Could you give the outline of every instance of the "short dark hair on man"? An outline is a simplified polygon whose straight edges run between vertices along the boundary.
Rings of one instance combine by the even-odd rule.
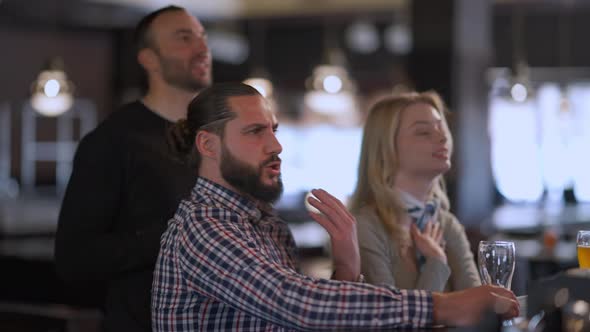
[[[150,13],[141,19],[137,25],[134,32],[134,40],[137,53],[142,49],[147,48],[153,48],[155,47],[153,39],[150,32],[150,29],[153,22],[158,16],[164,13],[175,11],[186,11],[185,8],[173,5],[168,6],[164,7]]]
[[[198,167],[200,163],[200,156],[196,150],[194,144],[197,132],[202,130],[214,133],[222,137],[225,129],[225,124],[230,120],[236,117],[236,113],[230,109],[228,102],[230,97],[247,96],[262,96],[256,89],[249,85],[239,82],[227,82],[214,84],[200,92],[189,104],[186,119],[182,119],[169,128],[168,142],[178,156],[182,156],[183,159]]]

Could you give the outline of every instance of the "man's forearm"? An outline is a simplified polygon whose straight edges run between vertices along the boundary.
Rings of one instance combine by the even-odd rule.
[[[335,280],[346,281],[351,281],[356,282],[361,281],[362,277],[360,272],[360,268],[359,271],[353,271],[355,270],[340,268],[342,269],[337,269],[333,272],[332,277],[331,279]]]

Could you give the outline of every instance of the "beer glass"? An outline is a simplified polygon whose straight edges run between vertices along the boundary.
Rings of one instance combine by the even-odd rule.
[[[508,289],[511,289],[511,283],[515,267],[515,247],[513,242],[497,241],[481,241],[479,245],[478,255],[479,271],[483,284],[489,284],[501,286]]]
[[[483,284],[490,284],[504,287],[505,288],[510,289],[515,267],[515,246],[513,242],[499,241],[480,241],[478,249],[478,265],[481,278]],[[511,319],[503,322],[503,326],[512,326],[514,323]]]
[[[577,252],[579,267],[585,269],[590,269],[590,231],[586,230],[580,230],[577,234]]]

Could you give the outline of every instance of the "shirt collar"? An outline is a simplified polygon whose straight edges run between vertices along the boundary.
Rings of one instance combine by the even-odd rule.
[[[426,202],[422,202],[409,193],[398,189],[399,196],[406,209],[407,214],[412,218],[413,222],[417,225],[420,230],[423,230],[424,226],[430,219],[434,217],[437,212],[438,208],[438,203],[434,200],[430,200]]]
[[[420,209],[424,209],[425,203],[421,201],[409,193],[400,189],[396,189],[402,202],[406,208],[419,207]]]
[[[217,183],[202,177],[198,177],[195,187],[193,189],[193,194],[197,196],[206,195],[230,209],[241,215],[245,218],[255,223],[259,222],[263,216],[268,214],[266,205],[264,208],[264,214],[259,207],[261,204],[250,199]]]

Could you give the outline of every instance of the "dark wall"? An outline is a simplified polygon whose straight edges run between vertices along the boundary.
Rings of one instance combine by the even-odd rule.
[[[409,58],[409,71],[416,84],[416,89],[420,91],[433,89],[440,93],[446,102],[452,107],[451,81],[453,42],[453,26],[454,0],[439,0],[435,1],[423,0],[413,0],[412,5],[412,16],[414,48]]]
[[[31,86],[47,60],[52,57],[58,55],[63,58],[69,79],[75,83],[75,96],[91,99],[97,106],[99,120],[109,113],[112,105],[112,88],[111,83],[113,79],[112,60],[113,49],[110,32],[104,31],[78,30],[60,31],[54,28],[40,27],[27,27],[16,25],[0,25],[0,41],[2,48],[0,55],[0,102],[9,102],[13,111],[12,128],[12,175],[18,177],[20,165],[20,110],[24,101],[30,96]],[[49,121],[44,121],[39,128],[40,134],[44,137],[51,137],[55,126]],[[43,183],[45,178],[53,178],[51,166],[39,169],[38,179]]]
[[[214,62],[214,81],[232,81],[244,79],[258,62],[262,61],[269,71],[278,89],[294,94],[303,94],[306,80],[315,65],[323,60],[326,28],[339,38],[336,44],[345,51],[352,77],[356,79],[361,93],[368,95],[381,89],[387,89],[406,75],[418,90],[435,89],[441,93],[446,101],[453,107],[451,77],[452,39],[454,0],[414,0],[412,4],[412,19],[414,38],[414,49],[409,56],[395,56],[382,47],[375,53],[367,55],[356,54],[346,48],[342,33],[355,17],[322,17],[271,19],[256,22],[264,25],[264,52],[255,51],[262,59],[252,59],[242,65],[232,65]],[[48,23],[26,24],[13,20],[0,26],[0,41],[3,45],[0,60],[0,102],[9,100],[14,110],[22,105],[23,100],[29,96],[31,84],[47,59],[55,55],[63,56],[69,77],[76,84],[76,95],[97,102],[100,121],[123,101],[129,98],[126,93],[139,86],[139,67],[136,63],[132,44],[131,21],[127,27],[96,29],[58,26]],[[493,66],[511,66],[515,44],[514,37],[515,13],[523,12],[522,47],[531,66],[590,66],[590,49],[587,45],[585,32],[590,30],[589,9],[547,8],[538,9],[495,6],[493,13]],[[16,111],[13,123],[13,175],[18,177],[19,141],[19,117]],[[372,16],[380,32],[393,21],[393,13],[376,13]],[[253,42],[248,30],[251,23],[243,20],[236,23]],[[299,105],[285,106],[296,109]],[[45,131],[53,130],[50,125]]]
[[[494,66],[508,67],[512,65],[515,51],[521,50],[530,66],[543,67],[571,66],[584,67],[590,67],[590,47],[587,41],[587,33],[590,29],[590,7],[587,5],[578,7],[554,6],[537,8],[523,7],[509,8],[505,6],[497,6],[494,12],[493,42],[494,46]]]

